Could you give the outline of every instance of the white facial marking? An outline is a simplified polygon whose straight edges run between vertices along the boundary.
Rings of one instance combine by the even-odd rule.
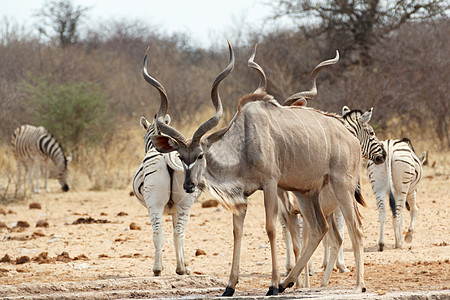
[[[183,162],[183,164],[185,167],[185,168],[189,170],[192,169],[193,166],[195,165],[196,161],[194,162],[189,165],[187,165],[187,164]]]

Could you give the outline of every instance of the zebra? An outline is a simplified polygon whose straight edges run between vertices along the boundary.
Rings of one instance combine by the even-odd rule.
[[[412,241],[412,234],[414,230],[414,224],[418,209],[416,202],[416,196],[418,185],[422,177],[422,166],[426,159],[426,150],[417,158],[410,140],[406,138],[400,139],[391,139],[382,141],[384,147],[387,153],[387,158],[384,164],[379,165],[375,165],[372,161],[368,161],[367,170],[371,185],[376,198],[376,205],[378,210],[380,223],[379,251],[383,251],[384,247],[384,228],[386,219],[385,198],[387,193],[389,196],[389,203],[393,217],[393,225],[395,236],[395,248],[402,248],[402,233],[401,229],[403,221],[402,216],[402,208],[406,205],[407,210],[410,210],[410,224],[404,240],[408,243]]]
[[[141,117],[140,123],[142,127],[146,132],[144,137],[145,147],[145,156],[138,168],[133,179],[133,191],[139,202],[147,208],[149,215],[153,231],[153,239],[155,250],[155,258],[153,270],[154,276],[160,276],[162,271],[162,251],[164,240],[164,234],[162,226],[162,214],[168,214],[172,215],[173,230],[173,237],[177,262],[176,273],[180,275],[191,274],[185,263],[184,246],[185,232],[190,215],[190,209],[200,194],[199,190],[191,194],[186,193],[183,188],[184,174],[182,164],[175,152],[168,154],[164,154],[157,151],[154,147],[151,140],[151,136],[160,134],[154,119],[152,123],[148,122],[145,117]],[[163,121],[168,125],[172,119],[167,113]]]
[[[66,158],[62,147],[54,137],[50,134],[48,130],[41,126],[37,127],[26,124],[15,129],[12,135],[11,143],[17,163],[18,175],[18,184],[19,188],[22,176],[22,165],[25,169],[29,182],[30,187],[34,193],[40,193],[40,188],[39,183],[41,168],[41,161],[44,162],[45,191],[49,191],[47,183],[49,172],[48,160],[52,160],[56,168],[56,176],[61,186],[63,191],[67,192],[70,189],[67,183],[68,167],[68,162],[71,160]],[[33,184],[33,172],[36,183],[35,187]]]

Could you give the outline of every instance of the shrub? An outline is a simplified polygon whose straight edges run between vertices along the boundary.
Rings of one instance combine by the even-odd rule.
[[[36,107],[35,114],[35,124],[46,127],[65,147],[74,152],[81,146],[92,146],[101,143],[105,136],[112,131],[112,119],[109,113],[109,108],[104,95],[95,84],[90,82],[68,83],[58,83],[44,78],[38,80],[35,85],[29,85],[27,89]]]

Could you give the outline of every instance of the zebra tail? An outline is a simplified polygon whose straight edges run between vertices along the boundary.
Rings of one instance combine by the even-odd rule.
[[[389,189],[389,203],[394,219],[396,216],[396,201],[394,197],[394,185],[392,175],[392,153],[390,147],[390,141],[388,141],[387,145],[388,145],[386,161],[388,179]]]
[[[367,207],[367,205],[363,197],[361,190],[360,182],[359,179],[358,180],[355,192],[355,197],[356,201],[364,207]]]
[[[389,191],[389,203],[394,219],[396,216],[396,202],[393,194],[391,188]]]

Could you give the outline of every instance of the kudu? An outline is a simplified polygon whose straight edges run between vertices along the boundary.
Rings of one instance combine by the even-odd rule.
[[[361,291],[365,291],[361,221],[354,196],[360,163],[360,149],[358,140],[347,130],[339,118],[316,110],[293,106],[282,106],[271,96],[264,92],[256,92],[240,98],[238,111],[227,126],[209,135],[203,136],[219,123],[223,111],[218,89],[220,82],[230,74],[234,66],[234,53],[229,44],[230,60],[228,65],[217,77],[212,85],[211,98],[216,111],[215,115],[199,127],[191,139],[186,139],[179,131],[162,121],[168,109],[168,100],[163,86],[149,75],[144,67],[144,77],[159,91],[161,103],[158,112],[158,126],[164,135],[152,137],[153,144],[161,152],[177,151],[183,163],[185,174],[184,189],[188,192],[193,192],[196,187],[208,187],[209,191],[219,199],[221,204],[233,212],[233,223],[234,243],[232,267],[228,285],[223,295],[232,296],[238,281],[239,261],[244,220],[247,206],[247,198],[257,190],[263,190],[266,221],[266,229],[270,243],[272,263],[272,279],[267,295],[274,295],[292,286],[301,271],[305,266],[329,227],[323,214],[328,215],[339,206],[343,212],[353,244],[356,263],[356,288]],[[309,226],[306,238],[307,244],[302,251],[302,255],[289,275],[280,284],[276,255],[276,222],[278,205],[277,188],[293,192],[296,196],[301,212]],[[324,198],[323,205],[319,204],[319,195]]]
[[[372,127],[368,123],[372,115],[373,108],[364,113],[358,110],[352,110],[344,106],[342,112],[342,119],[345,123],[346,128],[360,141],[361,153],[364,158],[374,161],[376,165],[383,163],[386,157],[386,153],[381,143],[377,138]],[[279,189],[278,194],[281,205],[279,207],[279,220],[283,227],[283,236],[286,246],[286,268],[289,272],[293,267],[291,255],[292,249],[294,252],[295,259],[297,262],[299,251],[298,253],[300,243],[298,238],[301,231],[301,219],[297,219],[295,215],[298,214],[298,207],[292,201],[287,192]],[[343,237],[344,225],[344,219],[341,211],[337,210],[334,214],[336,217],[330,216],[336,223],[336,228],[341,239],[333,239],[331,235],[332,231],[328,232],[323,239],[324,249],[323,267],[325,272],[321,285],[327,286],[334,264],[333,257],[337,256],[336,266],[342,272],[348,272],[344,262],[341,242]],[[313,71],[309,77],[313,87],[311,91],[306,91],[295,94],[289,97],[284,101],[283,105],[306,106],[307,100],[311,100],[317,95],[316,80],[317,76],[321,68],[325,66],[337,63],[338,55],[335,59],[326,61],[319,64]],[[248,65],[258,71],[260,78],[260,85],[256,91],[266,91],[267,80],[263,69],[253,61],[256,53],[257,44],[253,53],[249,60]],[[359,183],[355,192],[355,196],[358,202],[364,206],[366,206],[361,194]],[[305,287],[309,287],[309,280],[308,275],[310,274],[305,267]],[[308,266],[313,273],[312,261],[309,260]],[[331,246],[332,253],[328,252]],[[290,230],[288,234],[286,227]],[[293,246],[290,240],[294,241]]]

